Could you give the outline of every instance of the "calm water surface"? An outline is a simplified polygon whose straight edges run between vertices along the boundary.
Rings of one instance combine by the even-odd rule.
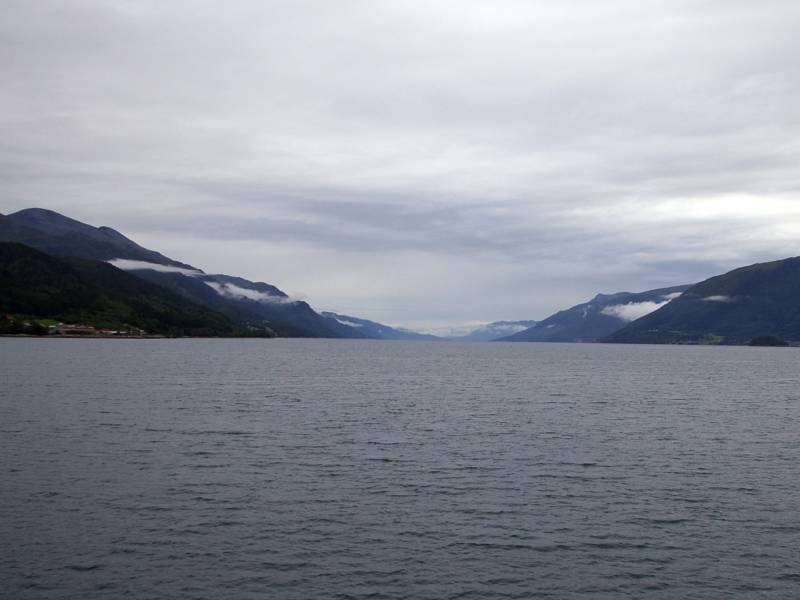
[[[0,597],[17,599],[168,598],[388,599],[501,598],[800,598],[800,351],[793,349],[650,347],[598,345],[482,344],[273,340],[64,340],[0,339]]]

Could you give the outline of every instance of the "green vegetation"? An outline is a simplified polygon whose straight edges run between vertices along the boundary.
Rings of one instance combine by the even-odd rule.
[[[171,336],[226,336],[269,337],[274,335],[269,328],[235,323],[219,312],[193,303],[174,293],[102,262],[52,257],[19,243],[0,243],[0,314],[5,315],[0,332],[39,334],[45,325],[59,322],[91,325],[97,328],[122,329],[130,327],[140,328],[151,334]]]
[[[779,347],[785,347],[789,346],[789,343],[782,339],[775,336],[762,336],[751,339],[748,345],[751,346]]]
[[[48,334],[48,330],[47,326],[43,325],[38,321],[34,320],[30,320],[18,315],[9,315],[0,319],[0,334],[9,335],[30,335],[43,336]]]
[[[286,294],[273,285],[220,274],[187,277],[179,273],[162,272],[155,270],[138,270],[130,274],[170,291],[195,307],[191,310],[196,310],[198,305],[226,318],[236,325],[236,335],[272,335],[272,332],[283,337],[364,338],[363,332],[319,315],[306,302],[291,302]],[[0,242],[17,242],[53,256],[70,260],[74,258],[101,262],[114,259],[126,259],[196,270],[191,266],[171,259],[159,253],[142,247],[109,227],[95,227],[75,220],[50,210],[30,208],[7,215],[0,214]],[[223,294],[209,284],[234,286],[275,298],[277,302],[263,302],[244,296]],[[92,310],[96,323],[111,326],[125,316],[122,307],[114,306],[105,311]],[[208,329],[199,323],[192,323],[189,330]],[[220,328],[212,326],[212,331],[197,335],[214,335]],[[185,324],[177,323],[178,330],[185,330]]]
[[[724,344],[725,337],[713,333],[709,333],[699,337],[695,342],[700,345],[719,345]]]

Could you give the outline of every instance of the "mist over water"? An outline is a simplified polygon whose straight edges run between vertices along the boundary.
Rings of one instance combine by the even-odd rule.
[[[800,584],[800,516],[796,507],[800,491],[800,355],[795,349],[534,344],[474,344],[306,340],[70,340],[0,339],[0,511],[0,596],[12,598],[387,598],[795,598]]]

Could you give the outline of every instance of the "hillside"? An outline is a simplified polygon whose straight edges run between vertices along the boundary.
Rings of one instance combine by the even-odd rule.
[[[19,211],[10,215],[0,215],[0,241],[11,241],[21,243],[51,255],[66,257],[75,257],[98,261],[107,261],[115,259],[127,259],[191,269],[194,267],[173,260],[157,252],[143,248],[113,229],[106,227],[95,227],[70,218],[53,211],[39,208],[32,208]]]
[[[167,289],[188,301],[222,313],[229,319],[245,326],[267,327],[281,337],[363,338],[363,334],[357,329],[323,317],[306,302],[294,300],[275,286],[268,284],[222,274],[210,275],[190,265],[176,261],[155,251],[144,248],[110,227],[94,227],[49,210],[33,208],[6,215],[0,215],[0,241],[12,241],[21,243],[57,257],[68,257],[109,262],[135,276]]]
[[[180,273],[162,272],[145,268],[139,268],[128,271],[139,277],[177,293],[191,301],[221,312],[234,321],[267,325],[281,337],[364,338],[357,330],[327,319],[312,309],[306,302],[294,300],[273,285],[224,275],[187,275]]]
[[[103,262],[53,257],[21,244],[10,242],[0,242],[0,314],[30,319],[48,319],[69,323],[89,324],[98,327],[120,328],[130,326],[143,329],[149,333],[173,336],[217,336],[272,335],[266,328],[252,329],[234,323],[221,313],[193,303],[159,286],[152,284]]]
[[[709,279],[690,288],[678,299],[609,336],[606,341],[622,343],[702,343],[747,344],[754,338],[772,338],[800,343],[800,256],[767,263],[754,264]]]
[[[691,286],[683,285],[646,291],[638,293],[624,292],[612,294],[599,294],[589,301],[558,312],[539,322],[533,327],[499,340],[517,342],[593,342],[603,339],[624,327],[629,323],[643,315],[669,303]]]

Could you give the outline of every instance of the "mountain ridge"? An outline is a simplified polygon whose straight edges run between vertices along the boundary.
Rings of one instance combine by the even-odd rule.
[[[288,295],[273,285],[221,274],[210,275],[191,265],[174,260],[160,253],[143,247],[119,232],[107,226],[95,227],[48,209],[31,208],[0,216],[0,241],[18,242],[53,256],[116,263],[133,275],[178,294],[189,301],[223,313],[230,319],[249,326],[268,327],[283,337],[300,337],[362,338],[362,334],[355,329],[325,319],[304,302],[291,300]]]
[[[770,337],[800,343],[800,256],[749,265],[708,279],[693,286],[673,302],[637,320],[607,337],[604,341],[619,343],[633,343],[746,344],[756,338]]]
[[[0,215],[0,242],[17,242],[58,258],[72,258],[109,263],[132,275],[177,294],[187,301],[222,313],[229,319],[249,327],[268,327],[281,337],[314,337],[360,339],[374,336],[365,334],[363,325],[370,323],[374,331],[379,326],[386,330],[387,339],[428,339],[422,334],[402,333],[398,330],[364,320],[359,326],[350,326],[336,319],[321,315],[305,301],[294,299],[274,285],[225,274],[209,274],[191,265],[174,260],[158,252],[143,247],[111,227],[90,225],[48,209],[30,207],[8,215]]]
[[[0,215],[0,241],[9,241],[18,242],[52,255],[66,257],[72,256],[90,260],[107,261],[119,258],[141,261],[187,269],[198,270],[190,265],[173,260],[158,252],[144,248],[109,226],[96,227],[76,220],[49,209],[37,208],[28,208],[6,215]]]
[[[591,300],[557,312],[536,324],[535,326],[515,334],[502,338],[497,341],[526,342],[595,342],[603,339],[622,328],[641,311],[654,310],[661,304],[666,304],[690,287],[688,284],[650,290],[643,292],[619,292],[611,294],[597,294]]]
[[[0,242],[0,313],[28,319],[45,319],[100,327],[123,328],[132,326],[143,329],[149,333],[171,336],[246,336],[257,335],[270,337],[275,334],[266,328],[249,328],[236,324],[221,313],[188,301],[180,296],[119,269],[103,261],[56,257],[16,242]]]
[[[599,293],[587,302],[557,312],[542,321],[495,321],[457,338],[508,341],[656,343],[718,343],[741,344],[758,340],[800,342],[800,256],[741,267],[696,284],[659,288],[642,292]],[[168,302],[186,302],[188,314],[196,314],[199,306],[210,311],[212,321],[221,317],[246,329],[271,330],[280,336],[364,339],[438,339],[431,335],[395,328],[357,317],[328,312],[320,314],[305,301],[292,298],[275,285],[224,274],[211,274],[141,246],[109,226],[95,227],[47,209],[31,208],[0,216],[0,243],[17,243],[65,262],[66,268],[79,271],[70,284],[91,272],[107,283],[124,287],[123,280],[106,269],[82,264],[79,268],[69,261],[77,259],[106,265],[161,290],[142,293],[150,299],[167,302],[160,294],[168,292]],[[524,325],[532,325],[510,335],[493,335],[504,328],[516,329]],[[53,273],[53,265],[46,265],[40,257],[29,262]],[[81,285],[101,289],[102,285],[86,280]],[[51,292],[36,288],[44,297]],[[33,276],[19,271],[17,276]],[[35,287],[43,282],[31,281]],[[123,305],[127,301],[115,296]]]

